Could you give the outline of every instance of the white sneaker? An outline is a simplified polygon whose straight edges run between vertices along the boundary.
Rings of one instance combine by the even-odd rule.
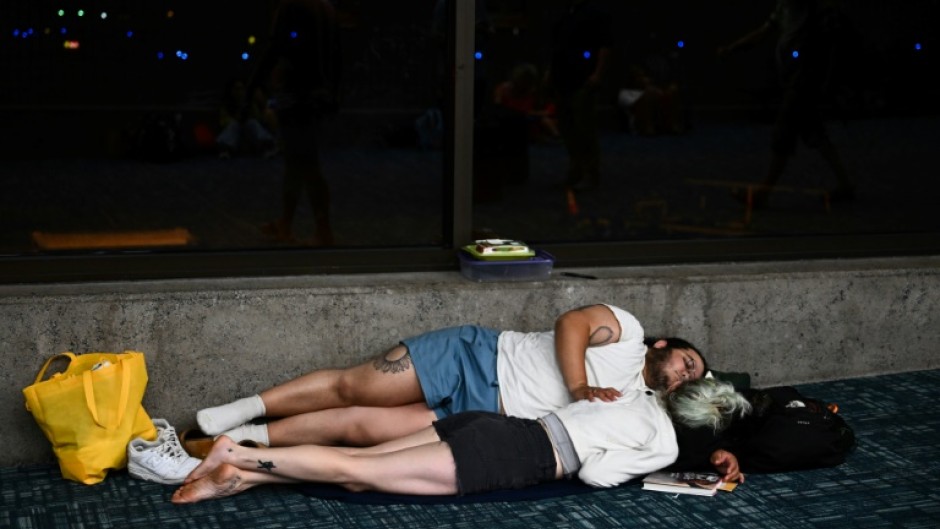
[[[165,436],[164,432],[168,430],[173,430],[175,433],[175,429],[171,426],[167,420],[163,419],[152,419],[152,422],[156,429],[158,433],[158,438]]]
[[[183,449],[179,441],[174,428],[166,421],[161,419],[152,420],[158,431],[158,437],[152,442],[139,437],[132,440],[127,446],[128,462],[128,471],[131,476],[140,479],[168,485],[180,485],[184,480],[201,461],[188,455]]]
[[[177,434],[175,428],[171,426],[167,420],[157,418],[159,419],[151,419],[158,433],[157,439],[163,439],[176,446],[182,448],[182,447]]]

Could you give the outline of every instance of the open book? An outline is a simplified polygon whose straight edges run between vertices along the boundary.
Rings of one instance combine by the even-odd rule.
[[[643,480],[643,489],[680,494],[687,494],[707,496],[714,496],[718,490],[731,491],[736,487],[736,483],[725,483],[718,474],[706,472],[667,472],[662,471],[649,474]]]

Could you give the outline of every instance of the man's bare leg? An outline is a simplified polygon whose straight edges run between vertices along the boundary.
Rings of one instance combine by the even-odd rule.
[[[270,417],[283,417],[311,411],[352,406],[399,406],[423,401],[423,396],[408,350],[402,345],[398,345],[372,360],[347,369],[315,371],[260,393]]]
[[[372,446],[362,447],[336,447],[346,453],[353,456],[374,455],[395,452],[427,444],[439,443],[440,439],[435,428],[429,426],[410,434]]]
[[[420,403],[388,408],[380,407],[364,407],[358,406],[325,410],[301,414],[269,422],[266,427],[270,446],[293,446],[303,444],[354,446],[371,446],[391,440],[400,438],[428,427],[436,418],[435,413],[429,409],[425,403]]]
[[[260,395],[260,401],[249,397],[226,405],[200,410],[197,414],[197,422],[206,434],[217,435],[262,415],[270,417],[285,417],[322,410],[355,406],[372,406],[389,407],[423,402],[423,395],[407,349],[402,345],[397,345],[385,353],[368,362],[347,369],[314,371],[264,391]]]

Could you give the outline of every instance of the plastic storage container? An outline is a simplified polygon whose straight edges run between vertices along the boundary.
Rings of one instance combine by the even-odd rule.
[[[458,251],[461,273],[470,280],[481,282],[496,281],[532,281],[545,280],[550,276],[554,261],[553,255],[541,250],[535,250],[535,256],[523,259],[515,260],[488,261],[476,259],[465,250],[462,249]]]

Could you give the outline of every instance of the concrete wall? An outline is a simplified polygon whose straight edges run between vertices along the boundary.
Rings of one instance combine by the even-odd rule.
[[[678,335],[702,347],[713,368],[750,372],[756,385],[810,382],[940,367],[940,257],[910,258],[588,269],[577,270],[599,276],[599,280],[573,279],[555,273],[549,281],[529,283],[472,283],[455,272],[411,274],[203,280],[35,286],[29,285],[0,286],[0,447],[0,467],[53,460],[50,448],[24,406],[21,389],[30,384],[45,359],[64,350],[76,352],[138,350],[146,353],[150,378],[144,405],[152,417],[166,418],[180,430],[194,425],[195,410],[257,392],[278,382],[316,368],[349,365],[367,359],[407,336],[448,325],[470,323],[517,330],[550,330],[556,315],[571,308],[604,301],[634,312],[650,335]]]

